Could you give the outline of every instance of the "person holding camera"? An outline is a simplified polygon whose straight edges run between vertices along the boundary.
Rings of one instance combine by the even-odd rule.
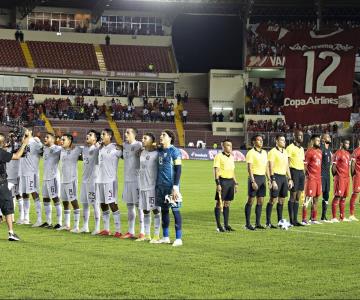
[[[11,192],[8,186],[7,176],[6,169],[6,164],[12,160],[19,160],[23,154],[26,147],[29,143],[30,137],[27,135],[24,136],[21,147],[19,149],[16,153],[11,153],[6,150],[6,146],[5,136],[0,132],[0,208],[2,212],[5,217],[8,228],[8,241],[18,241],[21,239],[14,233],[13,229],[12,216],[14,213],[14,206]]]

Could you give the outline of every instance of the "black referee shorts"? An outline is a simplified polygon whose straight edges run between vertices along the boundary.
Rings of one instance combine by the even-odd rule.
[[[285,198],[288,196],[288,183],[286,175],[284,175],[274,174],[276,185],[277,183],[278,188],[277,190],[271,189],[270,192],[272,198],[278,198],[276,197]]]
[[[14,213],[14,205],[13,203],[11,191],[8,188],[8,183],[6,182],[0,184],[0,208],[4,216],[6,216]]]
[[[255,183],[257,184],[258,188],[259,189],[255,190],[252,187],[251,180],[249,177],[248,182],[248,196],[253,198],[254,197],[265,197],[266,195],[266,179],[265,175],[254,175]]]
[[[234,194],[235,184],[234,179],[230,178],[232,179],[221,178],[221,176],[219,179],[222,190],[221,191],[221,195],[222,201],[232,201],[234,198]],[[219,196],[217,192],[216,192],[215,196],[215,200],[217,201],[219,200]]]
[[[305,179],[305,175],[304,170],[299,170],[292,168],[290,168],[290,171],[291,175],[294,185],[290,192],[293,192],[304,191]]]

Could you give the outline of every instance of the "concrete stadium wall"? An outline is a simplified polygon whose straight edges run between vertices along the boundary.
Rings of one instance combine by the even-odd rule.
[[[179,75],[179,79],[175,87],[176,92],[177,92],[183,95],[184,91],[188,91],[189,95],[189,97],[196,98],[208,98],[209,96],[209,83],[208,74],[206,73],[180,73]]]

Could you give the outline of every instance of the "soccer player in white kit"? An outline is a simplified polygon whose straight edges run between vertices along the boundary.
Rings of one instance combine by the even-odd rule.
[[[60,197],[63,202],[64,212],[64,225],[56,230],[70,230],[70,201],[74,211],[74,226],[71,232],[75,233],[79,233],[80,208],[77,199],[77,190],[78,184],[77,163],[82,152],[82,148],[78,146],[75,147],[73,144],[73,136],[70,134],[64,134],[61,138],[62,145],[61,156],[60,154],[61,170],[60,193]]]
[[[82,155],[83,165],[83,174],[82,179],[81,194],[80,199],[82,204],[83,212],[83,226],[80,230],[81,233],[86,233],[90,232],[89,228],[90,206],[93,206],[95,223],[95,228],[92,234],[95,235],[100,233],[100,209],[99,202],[96,197],[95,181],[98,173],[98,157],[100,148],[96,145],[100,138],[100,133],[94,130],[89,130],[86,136],[86,145],[83,149]]]
[[[114,237],[118,238],[122,237],[121,231],[120,214],[117,202],[118,184],[118,179],[117,174],[119,158],[122,156],[122,150],[119,146],[111,142],[114,135],[112,129],[104,129],[101,134],[101,141],[102,145],[99,152],[99,172],[96,181],[96,198],[100,203],[103,216],[104,228],[99,234],[106,236],[110,235],[110,208],[113,214],[115,226],[115,232]]]
[[[44,161],[43,172],[43,176],[42,193],[45,212],[46,220],[41,226],[42,227],[58,229],[62,227],[62,207],[59,198],[60,173],[58,168],[59,164],[62,147],[55,144],[55,134],[47,132],[44,138],[44,144],[43,157]],[[52,211],[51,200],[53,200],[56,209],[57,223],[53,228],[52,223]]]
[[[142,147],[142,143],[136,140],[137,130],[134,128],[127,128],[125,132],[125,141],[123,144],[124,174],[124,187],[122,196],[123,200],[127,205],[128,213],[128,231],[122,238],[135,238],[135,231],[136,209],[137,209],[139,214],[140,230],[139,238],[144,238],[144,216],[143,212],[139,207],[139,192],[138,179],[140,164],[140,151]]]
[[[23,200],[20,194],[19,188],[20,178],[19,174],[20,170],[20,160],[12,160],[6,164],[7,180],[12,185],[11,190],[13,198],[16,198],[18,206],[19,214],[19,219],[17,220],[17,224],[22,224],[24,220]],[[21,145],[17,142],[17,138],[12,130],[8,135],[8,144],[7,151],[11,153],[15,153],[20,146]]]
[[[155,190],[158,168],[158,154],[157,150],[153,144],[155,143],[155,136],[151,133],[144,133],[142,140],[142,144],[145,149],[141,152],[140,159],[139,182],[139,189],[140,193],[139,206],[142,211],[143,209],[144,217],[144,221],[145,237],[140,237],[135,241],[150,241],[150,243],[160,240],[159,236],[160,230],[160,207],[156,206],[155,201],[156,196],[155,194]],[[151,210],[154,215],[154,237],[151,239],[150,229],[151,225]]]
[[[35,207],[37,216],[37,220],[33,227],[40,227],[42,224],[42,213],[41,204],[39,196],[39,164],[40,158],[42,154],[43,149],[43,145],[38,137],[33,137],[32,130],[26,129],[24,133],[30,137],[30,141],[28,145],[28,150],[25,154],[20,160],[20,192],[23,198],[24,214],[24,219],[23,224],[30,224],[30,205],[29,194],[31,194],[35,202]]]

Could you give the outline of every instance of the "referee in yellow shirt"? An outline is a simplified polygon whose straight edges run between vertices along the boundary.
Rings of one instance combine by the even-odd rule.
[[[276,146],[269,151],[268,156],[268,163],[270,178],[269,187],[270,185],[270,199],[267,205],[266,210],[266,227],[271,229],[278,227],[271,223],[271,217],[273,205],[277,202],[277,210],[278,222],[282,220],[283,206],[284,201],[288,194],[288,189],[291,189],[293,185],[288,163],[288,156],[285,147],[286,143],[284,134],[278,134],[276,137]]]
[[[294,136],[294,142],[287,147],[286,150],[289,157],[289,162],[291,177],[293,180],[293,186],[290,193],[290,198],[288,202],[288,208],[290,223],[295,226],[303,226],[298,220],[298,215],[299,203],[301,195],[304,190],[305,181],[304,164],[305,155],[304,153],[304,149],[301,145],[303,142],[303,132],[299,130],[296,130]]]
[[[216,196],[215,194],[216,205],[214,210],[217,227],[217,232],[234,231],[229,224],[229,210],[231,201],[234,199],[234,195],[237,191],[238,182],[237,182],[235,174],[235,167],[234,158],[232,154],[232,144],[231,140],[227,139],[222,142],[223,151],[217,154],[214,159],[214,172],[216,187]],[[223,208],[224,227],[222,227],[220,220],[221,210]],[[221,195],[221,198],[218,196]]]
[[[247,202],[245,206],[245,216],[246,222],[245,229],[250,230],[261,229],[265,229],[265,227],[261,225],[260,221],[261,219],[262,206],[266,195],[266,174],[269,179],[267,161],[267,152],[262,149],[263,145],[263,139],[261,135],[258,134],[252,137],[253,148],[247,152],[246,158],[248,174],[248,198]],[[252,204],[256,198],[257,202],[255,210],[256,220],[255,227],[251,225],[250,220]]]

